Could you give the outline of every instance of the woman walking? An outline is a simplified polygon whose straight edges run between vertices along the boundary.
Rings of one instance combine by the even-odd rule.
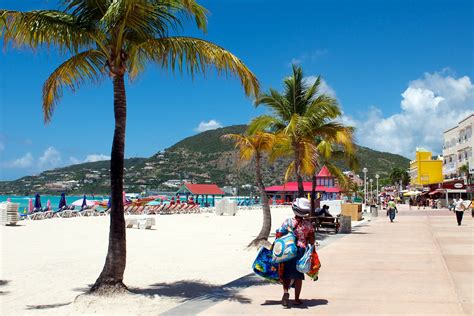
[[[464,212],[466,208],[465,204],[464,206],[464,201],[462,200],[460,196],[458,196],[456,200],[455,198],[454,204],[454,208],[458,225],[459,226],[461,226],[461,222],[462,222]]]
[[[278,238],[292,231],[297,240],[297,256],[290,260],[280,264],[279,270],[280,272],[280,276],[283,286],[282,306],[288,307],[290,294],[289,293],[290,286],[293,284],[295,291],[295,296],[294,305],[298,305],[302,304],[300,297],[302,286],[302,282],[304,279],[304,274],[300,272],[296,269],[296,265],[299,259],[304,255],[306,247],[309,245],[313,245],[315,241],[314,229],[310,221],[306,217],[309,215],[311,207],[309,199],[304,198],[297,198],[292,205],[292,209],[294,213],[295,217],[286,219],[276,233],[276,237]]]
[[[388,214],[391,222],[393,222],[397,210],[395,202],[392,198],[388,203]]]

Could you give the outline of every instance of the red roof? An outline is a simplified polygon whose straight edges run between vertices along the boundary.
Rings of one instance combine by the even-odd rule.
[[[189,190],[191,194],[198,195],[224,195],[225,193],[215,184],[198,184],[184,183],[184,186]]]
[[[278,186],[265,187],[265,191],[268,192],[297,192],[298,190],[298,186],[297,182],[289,182],[284,185]],[[319,192],[337,193],[340,192],[340,188],[336,187],[316,186],[316,191]],[[303,182],[304,191],[307,192],[311,192],[312,188],[312,182]]]
[[[326,166],[323,166],[321,170],[320,171],[317,176],[320,177],[332,177],[332,175]]]

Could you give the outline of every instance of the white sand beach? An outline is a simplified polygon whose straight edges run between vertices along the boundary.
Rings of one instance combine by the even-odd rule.
[[[1,226],[0,302],[2,316],[34,313],[51,314],[128,314],[155,315],[176,306],[184,300],[201,295],[251,272],[251,266],[257,250],[249,250],[245,247],[259,231],[262,223],[262,210],[242,210],[235,216],[217,216],[213,213],[154,216],[157,224],[152,230],[136,229],[127,229],[127,265],[123,282],[137,294],[115,299],[105,299],[87,296],[74,300],[80,294],[86,291],[99,275],[104,263],[108,241],[109,217],[97,217],[54,218],[45,220],[20,222],[17,227]],[[272,209],[272,232],[287,217],[292,214],[290,207]]]

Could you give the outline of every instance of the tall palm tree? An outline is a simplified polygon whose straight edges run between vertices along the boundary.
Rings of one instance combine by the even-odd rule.
[[[399,185],[400,181],[401,181],[403,185],[407,185],[410,181],[410,177],[408,172],[404,169],[399,167],[394,167],[396,168],[393,168],[389,176],[389,178],[392,184],[397,185]]]
[[[193,19],[200,30],[205,31],[207,23],[207,10],[193,0],[62,0],[61,10],[40,10],[25,12],[0,10],[0,35],[5,43],[15,47],[28,46],[33,48],[54,46],[58,51],[69,56],[47,79],[43,87],[43,109],[45,122],[49,121],[63,93],[64,88],[74,91],[87,82],[98,83],[108,76],[113,82],[115,125],[111,154],[110,170],[111,192],[111,207],[109,243],[105,264],[91,291],[114,289],[127,289],[122,281],[126,263],[126,236],[122,197],[127,103],[124,80],[127,75],[132,80],[144,71],[146,65],[151,62],[164,69],[172,71],[186,72],[192,76],[215,69],[218,74],[230,74],[239,77],[247,95],[258,93],[258,81],[249,69],[235,56],[223,48],[205,40],[189,37],[169,35],[179,33],[184,19]]]
[[[336,121],[341,112],[336,100],[332,97],[320,92],[321,79],[319,76],[313,84],[309,84],[305,79],[301,67],[293,65],[293,75],[284,79],[284,89],[283,94],[271,88],[268,93],[263,93],[258,97],[256,105],[264,105],[272,111],[272,115],[263,115],[256,118],[250,123],[249,132],[253,133],[260,130],[265,130],[286,135],[288,139],[288,143],[276,150],[275,155],[290,154],[294,157],[288,169],[286,177],[288,177],[290,172],[294,174],[298,183],[298,193],[300,197],[304,197],[303,176],[313,176],[317,167],[318,151],[316,138],[331,139],[331,142],[353,144],[351,129]]]
[[[262,227],[257,237],[251,241],[247,247],[264,245],[268,243],[268,239],[271,229],[271,215],[269,203],[266,193],[261,171],[262,161],[264,159],[264,155],[270,153],[272,149],[278,142],[278,135],[264,132],[257,132],[252,135],[229,134],[223,135],[222,138],[230,140],[235,143],[235,148],[239,150],[239,157],[242,162],[250,161],[255,158],[256,174],[256,180],[261,196],[263,216],[263,222]]]

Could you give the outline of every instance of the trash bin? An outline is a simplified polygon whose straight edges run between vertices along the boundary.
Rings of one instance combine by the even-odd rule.
[[[377,205],[371,205],[370,208],[370,210],[372,217],[378,217],[378,212]]]
[[[347,216],[343,215],[340,218],[340,226],[339,233],[346,234],[351,233],[351,216]]]

